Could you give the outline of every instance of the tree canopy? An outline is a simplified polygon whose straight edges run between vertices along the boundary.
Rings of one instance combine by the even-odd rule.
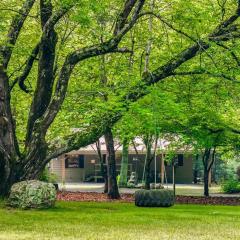
[[[181,118],[173,127],[191,126],[191,136],[197,131],[197,136],[205,136],[206,131],[218,131],[239,132],[238,118],[239,66],[239,26],[240,4],[237,0],[221,1],[160,1],[129,0],[123,1],[115,0],[93,1],[83,0],[79,1],[71,0],[3,0],[0,9],[0,98],[0,154],[1,160],[0,171],[5,171],[3,182],[36,177],[51,158],[96,141],[104,133],[109,126],[113,126],[130,108],[136,108],[135,102],[152,92],[152,86],[156,85],[158,108],[164,109],[161,118],[166,127],[169,123],[168,119],[177,115]],[[144,66],[144,58],[149,55],[147,72]],[[155,101],[154,96],[144,100],[146,103]],[[108,78],[107,84],[103,84],[103,75]],[[74,133],[71,128],[79,128]],[[151,44],[151,52],[149,48],[149,40]]]

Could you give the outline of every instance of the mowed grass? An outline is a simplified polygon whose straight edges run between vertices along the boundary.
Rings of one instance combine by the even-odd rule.
[[[33,240],[38,239],[44,240],[48,239],[55,240],[90,239],[104,239],[125,240],[129,239],[133,240],[137,239],[142,240],[149,239],[154,240],[177,239],[182,240],[195,239],[199,240],[206,239],[213,240],[240,239],[240,207],[224,206],[181,205],[177,205],[171,208],[137,208],[133,204],[117,203],[92,203],[70,202],[58,202],[55,208],[47,210],[22,211],[20,210],[8,210],[4,208],[4,203],[0,201],[0,240]]]

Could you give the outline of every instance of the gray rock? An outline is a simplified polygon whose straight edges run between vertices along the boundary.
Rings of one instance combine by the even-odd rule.
[[[49,208],[54,206],[55,205],[56,197],[56,190],[53,184],[39,181],[37,180],[31,180],[29,181],[24,181],[16,183],[12,186],[7,204],[12,207],[16,208],[29,209],[34,209]]]

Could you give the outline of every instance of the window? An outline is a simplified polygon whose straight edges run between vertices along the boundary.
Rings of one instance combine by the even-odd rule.
[[[79,155],[75,156],[67,156],[65,159],[65,168],[84,168],[84,155]]]
[[[184,158],[183,154],[178,154],[178,166],[183,166],[183,162]]]

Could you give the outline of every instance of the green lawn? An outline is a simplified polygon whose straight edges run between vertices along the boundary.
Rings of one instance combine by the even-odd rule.
[[[152,240],[156,239],[163,240],[167,239],[171,240],[176,239],[182,240],[195,239],[199,240],[206,239],[212,240],[217,239],[240,239],[240,207],[218,206],[178,205],[171,208],[137,208],[133,204],[113,203],[91,203],[69,202],[58,202],[56,208],[48,210],[31,211],[9,210],[4,209],[2,201],[0,204],[0,240],[32,240],[39,239],[44,240],[49,239],[54,240],[65,239],[63,240],[78,239],[104,239],[125,240],[129,239],[133,240],[137,239],[141,240],[148,239]]]
[[[204,189],[202,185],[198,185],[194,186],[195,185],[190,185],[188,186],[177,186],[176,190],[176,194],[178,195],[193,196],[203,196],[204,193]],[[222,191],[220,186],[213,186],[209,188],[209,191],[210,195],[217,196],[219,194],[225,194]],[[170,188],[172,188],[171,184],[169,187]]]

